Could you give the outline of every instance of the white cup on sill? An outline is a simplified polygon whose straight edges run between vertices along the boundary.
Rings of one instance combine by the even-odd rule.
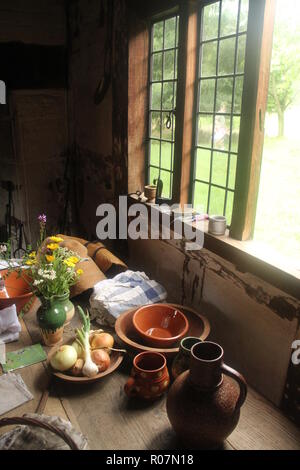
[[[215,215],[211,215],[213,216],[209,216],[209,219],[208,232],[214,235],[216,235],[220,236],[225,234],[227,225],[226,217],[225,216]]]

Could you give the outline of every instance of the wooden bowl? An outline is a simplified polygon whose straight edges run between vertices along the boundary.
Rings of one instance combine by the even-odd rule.
[[[152,347],[164,348],[168,348],[170,347],[184,337],[188,330],[189,326],[188,320],[180,310],[168,304],[150,304],[137,309],[132,318],[134,328],[146,344]]]
[[[0,310],[8,307],[14,304],[16,305],[17,313],[19,313],[26,303],[30,300],[33,295],[30,289],[29,285],[23,277],[19,276],[18,271],[11,271],[4,281],[5,286],[9,297],[7,298],[0,298]],[[7,273],[8,269],[3,269],[0,272],[3,278]]]
[[[80,377],[69,375],[63,372],[55,371],[52,367],[50,363],[51,358],[62,345],[61,343],[50,350],[47,359],[47,363],[48,367],[52,374],[62,380],[68,382],[77,383],[81,383],[81,384],[94,382],[108,375],[113,372],[119,367],[123,360],[124,354],[120,352],[115,351],[111,351],[110,358],[111,360],[110,365],[106,371],[98,373],[98,374],[92,377],[78,376]],[[74,338],[63,343],[64,344],[71,344],[74,342]]]
[[[136,312],[137,308],[132,308],[118,317],[115,324],[115,331],[120,340],[131,350],[136,353],[139,353],[145,351],[154,351],[162,353],[168,358],[174,357],[178,353],[180,340],[169,348],[155,348],[145,345],[140,337],[135,330],[132,319],[135,312]],[[210,325],[208,320],[203,316],[191,308],[175,304],[168,304],[182,311],[187,318],[189,324],[189,328],[186,334],[188,336],[192,336],[199,337],[200,340],[204,341],[208,336],[210,332]]]

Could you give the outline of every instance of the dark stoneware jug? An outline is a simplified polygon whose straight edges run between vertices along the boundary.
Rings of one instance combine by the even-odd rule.
[[[179,375],[170,388],[167,399],[167,411],[169,419],[175,431],[185,446],[191,449],[207,449],[218,448],[236,427],[239,419],[240,409],[246,399],[247,385],[241,374],[223,363],[223,349],[218,344],[211,342],[202,342],[194,345],[191,350],[190,369]]]

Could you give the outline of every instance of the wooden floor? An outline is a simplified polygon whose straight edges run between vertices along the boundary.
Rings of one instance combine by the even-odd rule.
[[[10,412],[5,416],[20,416],[26,412],[42,411],[46,414],[60,416],[71,421],[73,425],[87,436],[90,448],[107,450],[140,449],[160,450],[182,449],[168,421],[165,406],[165,398],[153,403],[146,404],[138,401],[129,401],[122,391],[132,364],[127,359],[116,372],[94,384],[84,385],[68,385],[63,382],[52,379],[49,387],[49,377],[46,370],[46,365],[41,363],[22,369],[18,371],[35,398],[26,404]],[[288,450],[300,450],[300,430],[277,409],[254,391],[250,389],[245,405],[242,407],[240,421],[237,427],[224,445],[224,449],[253,450],[267,449]],[[7,345],[7,350],[15,350],[27,345],[41,341],[35,322],[35,314],[34,309],[25,316],[26,325],[22,321],[22,332],[20,341]],[[73,328],[69,325],[66,334],[71,336]],[[7,428],[1,428],[0,433],[6,432]],[[50,396],[46,391],[50,388]]]

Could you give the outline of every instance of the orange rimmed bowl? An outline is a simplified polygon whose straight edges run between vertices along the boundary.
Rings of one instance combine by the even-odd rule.
[[[17,313],[19,313],[26,304],[30,300],[33,295],[28,282],[25,279],[25,273],[20,276],[17,270],[15,271],[11,271],[8,276],[4,279],[4,283],[9,297],[7,298],[0,298],[0,310],[8,307],[14,304],[16,305]],[[2,269],[0,273],[2,277],[6,277],[8,270],[6,269]]]
[[[189,322],[184,314],[174,306],[166,304],[153,304],[141,307],[135,312],[132,319],[135,330],[148,346],[162,348],[169,347],[186,335],[189,328]]]

